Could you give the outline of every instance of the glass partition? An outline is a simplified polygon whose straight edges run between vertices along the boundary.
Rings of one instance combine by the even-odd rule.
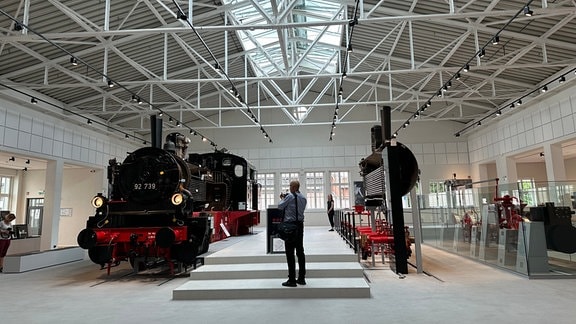
[[[522,181],[512,184],[501,184],[495,179],[490,181],[452,188],[448,185],[444,192],[419,196],[419,202],[423,243],[488,264],[534,278],[576,278],[576,218],[574,214],[575,207],[576,182],[546,182]],[[442,205],[438,205],[439,195],[446,202]]]

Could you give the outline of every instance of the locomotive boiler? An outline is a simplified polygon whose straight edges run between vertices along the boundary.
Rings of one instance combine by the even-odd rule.
[[[130,153],[121,164],[114,159],[108,162],[108,198],[99,193],[91,200],[96,212],[87,221],[86,228],[80,232],[77,238],[79,246],[87,250],[91,260],[107,270],[123,261],[129,261],[135,272],[167,264],[171,272],[196,264],[197,256],[208,251],[210,243],[232,235],[248,234],[250,228],[260,222],[256,196],[255,169],[242,157],[218,151],[207,153],[186,155],[189,140],[179,133],[168,134],[163,148],[145,147]]]

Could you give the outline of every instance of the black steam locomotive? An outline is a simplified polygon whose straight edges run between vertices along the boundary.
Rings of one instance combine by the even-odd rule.
[[[211,153],[185,155],[189,140],[178,132],[167,135],[163,150],[156,147],[145,147],[130,153],[122,164],[113,159],[108,163],[109,198],[99,194],[92,199],[92,204],[96,209],[95,215],[88,218],[86,228],[80,232],[77,239],[79,246],[88,250],[90,260],[108,270],[122,261],[129,261],[135,272],[168,263],[171,272],[195,264],[197,256],[207,251],[210,243],[232,235],[248,234],[250,227],[258,224],[260,220],[257,208],[257,189],[255,169],[242,157],[218,151]]]

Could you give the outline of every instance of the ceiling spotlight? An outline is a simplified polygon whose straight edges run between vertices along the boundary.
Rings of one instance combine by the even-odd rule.
[[[181,11],[179,9],[178,13],[177,18],[181,20],[187,20],[187,16]]]
[[[481,121],[478,121],[477,124],[477,126],[481,126],[482,125]]]
[[[442,91],[438,91],[437,93],[437,97],[441,97],[442,95]],[[443,88],[442,90],[444,90]]]
[[[125,138],[129,138],[129,135],[127,134],[125,134]]]
[[[33,104],[37,104],[37,99],[33,97],[31,97],[30,102]]]
[[[341,86],[339,89],[338,95],[341,96],[343,95],[343,89]]]
[[[114,83],[111,81],[113,80],[107,79],[107,83],[109,88],[110,88],[114,87]]]
[[[219,63],[217,61],[214,65],[214,69],[219,72],[222,72],[222,69]]]
[[[431,101],[427,101],[427,104],[426,102],[425,107],[430,107],[431,105]]]
[[[523,103],[521,99],[520,98],[517,102],[518,105],[522,105],[522,103]]]
[[[464,72],[469,72],[470,70],[470,65],[468,64],[466,64],[463,69]]]
[[[158,116],[161,117],[163,116],[163,112],[161,111],[159,111]]]
[[[529,6],[525,6],[523,10],[525,16],[529,17],[533,16],[533,12],[534,11],[530,10]]]
[[[499,43],[499,36],[494,36],[492,40],[492,45],[498,45]]]
[[[14,24],[14,31],[21,31],[23,28],[22,24],[19,23],[19,22],[16,22],[15,26]]]
[[[358,24],[358,19],[356,18],[349,20],[349,26],[352,27]]]
[[[547,91],[548,91],[548,90],[547,86],[543,86],[541,89],[541,93],[542,91],[543,93]]]
[[[342,77],[344,80],[347,76],[347,73],[345,72],[342,73]]]
[[[459,73],[457,73],[455,77],[456,80],[460,80],[461,78],[461,74]]]
[[[147,145],[147,141],[143,141],[143,144],[146,145]]]
[[[21,170],[26,171],[28,171],[28,169],[29,168],[25,167]]]
[[[269,143],[272,143],[273,142],[271,138],[269,138]]]
[[[559,84],[560,82],[561,84],[565,82],[566,81],[565,76],[561,76],[559,80]]]
[[[176,125],[176,127],[181,127],[181,123],[179,122],[177,122]]]
[[[202,136],[202,141],[206,142],[207,140],[207,138],[203,137]]]
[[[455,136],[456,137],[460,137],[461,134],[460,133],[456,133]]]
[[[348,44],[347,48],[347,52],[349,53],[353,52],[353,49],[351,44]]]
[[[451,88],[452,84],[451,81],[448,81],[447,85],[446,86],[447,88]]]
[[[485,55],[486,54],[485,49],[481,49],[481,50],[478,56],[481,58],[483,58]]]
[[[540,152],[539,155],[540,157],[544,157],[544,153],[542,152]]]
[[[71,58],[70,56],[70,61],[69,59],[71,65],[76,66],[78,65],[78,62],[76,58],[72,56]]]
[[[398,135],[398,133],[396,132],[391,136],[394,138],[396,138]]]
[[[169,117],[169,122],[173,122],[173,118],[171,117]]]
[[[87,124],[92,124],[92,121],[89,119],[87,119]]]
[[[501,110],[499,110],[496,112],[496,116],[500,116],[502,114]]]
[[[514,103],[511,103],[510,106],[511,109],[514,109],[515,107]]]
[[[135,102],[139,100],[138,99],[136,95],[132,95],[131,100],[131,101]]]
[[[9,159],[9,161],[15,161],[15,157],[13,156],[12,155]]]
[[[30,164],[30,159],[27,159],[25,162],[25,164]]]

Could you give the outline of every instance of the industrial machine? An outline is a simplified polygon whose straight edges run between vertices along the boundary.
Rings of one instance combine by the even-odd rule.
[[[155,147],[145,147],[130,153],[121,164],[114,159],[109,161],[108,171],[109,193],[108,198],[99,193],[91,200],[96,213],[88,219],[85,229],[80,232],[77,238],[79,246],[87,250],[91,260],[107,270],[123,261],[129,261],[135,272],[165,264],[169,266],[170,272],[196,264],[197,256],[207,251],[210,243],[229,236],[247,234],[251,226],[259,224],[259,212],[257,208],[257,189],[255,169],[242,157],[219,151],[210,153],[186,155],[188,139],[178,132],[167,135],[163,149]]]

